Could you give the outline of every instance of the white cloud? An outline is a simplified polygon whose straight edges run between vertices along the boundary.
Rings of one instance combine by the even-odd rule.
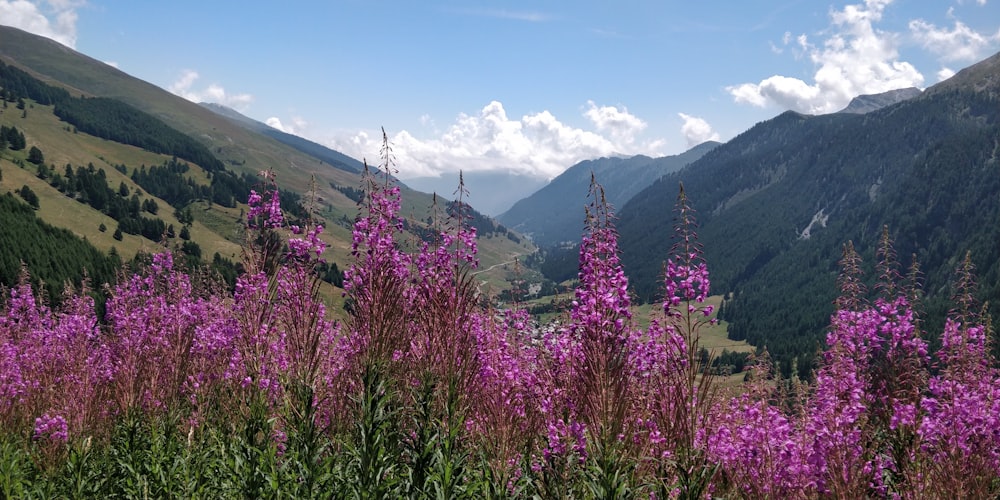
[[[279,118],[275,117],[270,117],[265,120],[265,124],[273,128],[283,132],[289,133],[287,129],[283,125]]]
[[[659,155],[664,141],[640,141],[637,135],[647,125],[624,108],[599,106],[589,101],[583,115],[593,123],[596,130],[586,130],[565,124],[548,111],[524,115],[519,120],[508,117],[502,103],[493,100],[474,115],[460,114],[450,126],[433,138],[421,139],[404,130],[391,136],[399,178],[431,177],[463,170],[467,172],[506,171],[548,179],[556,176],[570,166],[582,160],[618,154],[643,154]],[[370,163],[377,163],[380,134],[361,132],[336,136],[327,143],[332,147],[356,158],[367,158]]]
[[[950,68],[946,67],[942,67],[937,73],[937,77],[939,82],[945,80],[954,76],[956,72]]]
[[[910,32],[923,47],[938,56],[940,60],[951,62],[961,61],[968,62],[978,61],[994,50],[1000,42],[1000,30],[993,34],[983,34],[974,30],[960,21],[956,19],[951,29],[939,27],[922,19],[916,19],[909,22]]]
[[[178,79],[167,88],[170,92],[196,103],[207,102],[224,105],[241,111],[245,110],[254,99],[252,95],[247,93],[229,94],[221,85],[214,83],[205,88],[199,89],[194,88],[194,84],[201,77],[195,70],[185,69]]]
[[[720,137],[718,133],[714,131],[709,123],[702,118],[689,115],[682,113],[677,114],[684,122],[681,128],[681,132],[686,139],[688,148],[692,147],[707,141],[719,141]]]
[[[42,36],[49,38],[74,49],[77,39],[77,32],[76,25],[78,18],[76,9],[85,4],[80,0],[0,0],[0,24],[15,27]]]
[[[104,63],[116,69],[120,69],[119,64],[118,62],[112,61],[103,61]]]
[[[861,94],[878,93],[903,87],[922,86],[924,77],[913,65],[898,58],[899,35],[874,28],[892,0],[865,0],[864,4],[852,4],[830,12],[831,23],[827,38],[818,46],[810,42],[806,35],[799,35],[795,41],[816,68],[812,84],[795,77],[775,75],[756,83],[743,83],[725,88],[736,102],[762,107],[771,104],[805,113],[818,114],[831,112],[842,108],[854,97]],[[782,42],[789,42],[792,37],[785,35]]]
[[[631,145],[635,143],[637,134],[641,133],[647,126],[646,122],[628,112],[627,108],[623,106],[619,109],[613,106],[598,106],[592,101],[587,102],[588,109],[584,112],[584,116],[590,120],[596,127],[598,131],[609,133],[613,141],[619,145]]]
[[[294,135],[305,136],[309,124],[302,117],[294,116],[287,122],[283,122],[277,117],[272,117],[265,119],[265,124],[280,131]]]

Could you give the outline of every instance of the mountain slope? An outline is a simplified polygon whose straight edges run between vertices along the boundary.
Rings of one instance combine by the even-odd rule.
[[[712,274],[714,291],[734,294],[723,312],[730,325],[730,337],[768,347],[788,374],[794,361],[806,376],[832,309],[842,244],[852,240],[870,268],[883,224],[888,226],[898,254],[906,265],[914,253],[924,273],[930,327],[939,329],[942,311],[935,304],[949,295],[949,280],[960,259],[970,250],[983,285],[983,299],[1000,300],[1000,141],[1000,81],[997,55],[910,99],[863,115],[842,113],[807,117],[790,111],[760,124],[712,151],[681,172],[666,176],[632,199],[619,214],[623,261],[640,296],[649,299],[657,294],[660,264],[670,243],[672,208],[680,181],[699,215],[700,235]]]
[[[200,105],[245,127],[274,139],[300,152],[321,160],[336,168],[355,173],[361,173],[363,169],[363,163],[355,159],[322,145],[296,135],[290,134],[248,117],[229,107],[213,103],[200,103]]]
[[[637,156],[626,158],[605,158],[583,161],[571,167],[530,196],[519,201],[497,219],[513,229],[532,237],[537,245],[546,246],[578,241],[583,227],[584,207],[589,202],[585,198],[591,178],[591,173],[604,188],[607,199],[613,206],[620,207],[636,194],[662,176],[679,170],[718,146],[717,142],[709,141],[678,155],[656,158]]]
[[[208,147],[220,160],[239,171],[252,173],[270,168],[276,170],[283,186],[302,193],[308,189],[311,174],[316,173],[320,178],[321,197],[331,204],[345,210],[351,210],[354,202],[329,187],[328,182],[357,186],[357,176],[325,165],[319,160],[253,131],[247,129],[205,108],[48,39],[27,33],[15,28],[0,26],[0,58],[31,73],[38,78],[51,84],[66,87],[72,94],[105,97],[122,101],[163,120],[167,124],[196,138]]]

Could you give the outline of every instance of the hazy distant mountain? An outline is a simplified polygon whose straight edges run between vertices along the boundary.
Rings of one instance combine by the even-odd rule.
[[[622,207],[618,229],[626,272],[641,298],[650,299],[661,290],[660,268],[671,243],[671,214],[680,181],[698,214],[699,233],[712,277],[713,293],[733,293],[733,299],[725,303],[722,316],[730,322],[730,337],[765,346],[787,372],[795,359],[806,375],[831,315],[842,245],[852,240],[870,271],[883,225],[887,225],[904,267],[915,254],[924,276],[928,329],[940,331],[951,277],[966,252],[971,252],[984,300],[1000,304],[1000,157],[996,144],[1000,134],[1000,53],[911,98],[862,115],[844,112],[812,117],[789,111],[754,127],[718,147],[682,171],[662,178]]]
[[[360,173],[363,169],[363,163],[344,154],[317,143],[296,135],[287,133],[248,117],[231,108],[219,104],[202,102],[200,105],[243,126],[272,138],[301,152],[321,160],[335,167],[349,172]]]
[[[532,195],[519,201],[498,217],[500,221],[515,230],[530,236],[540,246],[554,245],[563,242],[579,242],[584,220],[584,208],[589,201],[586,197],[592,173],[605,190],[607,200],[615,207],[621,207],[633,196],[662,176],[679,170],[718,146],[718,142],[709,141],[678,155],[656,158],[639,155],[627,158],[615,157],[583,161],[571,167]]]
[[[877,94],[860,95],[854,98],[840,113],[846,113],[863,114],[919,96],[921,93],[920,89],[913,87],[897,89]]]
[[[545,185],[546,181],[538,177],[505,172],[463,172],[465,186],[469,193],[468,200],[471,206],[488,215],[495,217],[507,209],[516,201],[530,194]],[[426,192],[435,192],[451,199],[458,186],[458,173],[438,177],[423,177],[406,179],[405,183],[412,188]]]

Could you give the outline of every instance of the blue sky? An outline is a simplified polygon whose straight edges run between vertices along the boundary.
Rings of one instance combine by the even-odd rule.
[[[191,100],[225,103],[249,116],[361,158],[377,158],[381,126],[394,141],[400,178],[450,176],[459,171],[508,171],[548,179],[580,160],[615,154],[676,154],[706,139],[728,140],[758,122],[789,109],[815,114],[840,110],[854,95],[910,86],[924,87],[1000,50],[1000,8],[997,0],[739,1],[433,1],[328,1],[250,2],[246,1],[0,0],[0,22],[42,34]]]

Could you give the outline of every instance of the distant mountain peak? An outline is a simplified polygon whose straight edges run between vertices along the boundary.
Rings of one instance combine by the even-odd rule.
[[[923,92],[915,87],[908,87],[875,94],[860,95],[854,98],[840,113],[865,114],[918,96]]]

